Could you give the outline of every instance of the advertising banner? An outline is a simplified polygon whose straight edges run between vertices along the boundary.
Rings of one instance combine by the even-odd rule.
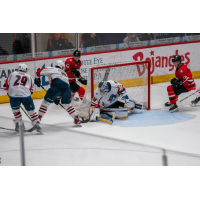
[[[151,76],[159,76],[163,75],[174,74],[175,70],[174,66],[171,61],[172,57],[175,55],[181,55],[183,62],[187,64],[190,68],[192,72],[200,71],[200,54],[199,50],[200,46],[200,43],[194,42],[194,43],[170,45],[162,46],[156,46],[126,50],[111,51],[82,55],[81,59],[83,64],[80,71],[82,76],[87,79],[88,71],[90,67],[113,64],[118,63],[122,63],[142,61],[151,61],[151,68],[150,70]],[[50,59],[25,62],[29,68],[29,73],[34,79],[36,70],[42,67],[53,67],[58,58],[50,58]],[[2,88],[8,74],[16,70],[19,63],[0,64],[0,95],[6,95],[5,91]],[[147,69],[144,67],[136,67],[136,77],[140,78],[144,74]],[[42,85],[47,89],[49,86],[49,81],[47,77],[42,77]],[[69,56],[60,58],[64,63]],[[43,90],[35,86],[35,91]]]

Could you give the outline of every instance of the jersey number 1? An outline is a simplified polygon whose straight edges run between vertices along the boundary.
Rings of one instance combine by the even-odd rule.
[[[27,82],[27,77],[26,76],[22,76],[22,78],[20,75],[16,75],[16,79],[17,77],[16,81],[15,81],[13,86],[16,86],[20,85],[25,86]]]

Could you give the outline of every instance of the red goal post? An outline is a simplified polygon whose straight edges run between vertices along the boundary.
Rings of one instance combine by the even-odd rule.
[[[94,96],[94,92],[99,82],[103,80],[106,77],[107,80],[111,80],[116,81],[122,84],[123,84],[127,91],[129,98],[133,98],[137,102],[142,102],[145,108],[149,110],[150,108],[150,73],[151,65],[150,61],[144,61],[140,62],[134,62],[119,64],[110,64],[112,65],[94,67],[90,68],[91,72],[91,100]],[[103,74],[102,71],[106,71]],[[99,78],[98,76],[99,73]]]

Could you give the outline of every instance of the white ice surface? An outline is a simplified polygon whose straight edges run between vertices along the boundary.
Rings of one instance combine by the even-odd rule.
[[[69,117],[68,113],[59,106],[52,104],[43,118],[41,125],[43,129],[44,135],[36,135],[35,132],[29,133],[25,133],[25,149],[26,165],[36,166],[69,165],[79,165],[83,166],[88,165],[113,165],[117,166],[128,165],[162,165],[162,161],[163,149],[167,150],[166,153],[168,161],[168,165],[200,165],[200,104],[195,107],[190,107],[190,102],[196,97],[194,95],[182,102],[178,102],[180,113],[195,115],[193,119],[186,121],[172,124],[142,127],[123,127],[96,122],[83,124],[81,128],[74,126],[73,119]],[[1,161],[0,166],[20,165],[20,158],[19,135],[11,131],[0,129],[0,155]],[[161,83],[151,85],[151,110],[168,110],[169,108],[164,107],[164,103],[168,101],[168,95],[166,89],[169,83]],[[14,128],[13,115],[9,104],[0,104],[0,127]],[[22,111],[24,121],[27,128],[31,126],[30,121]],[[38,99],[34,101],[37,112],[43,99]],[[179,95],[180,100],[194,92]],[[198,89],[200,85],[200,79],[196,79]],[[186,155],[180,154],[181,152],[195,155]]]

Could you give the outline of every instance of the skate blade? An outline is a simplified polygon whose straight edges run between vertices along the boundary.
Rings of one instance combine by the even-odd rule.
[[[170,111],[170,113],[177,112],[180,110],[177,108],[175,109]]]
[[[82,127],[82,125],[80,124],[75,124],[75,127]]]

